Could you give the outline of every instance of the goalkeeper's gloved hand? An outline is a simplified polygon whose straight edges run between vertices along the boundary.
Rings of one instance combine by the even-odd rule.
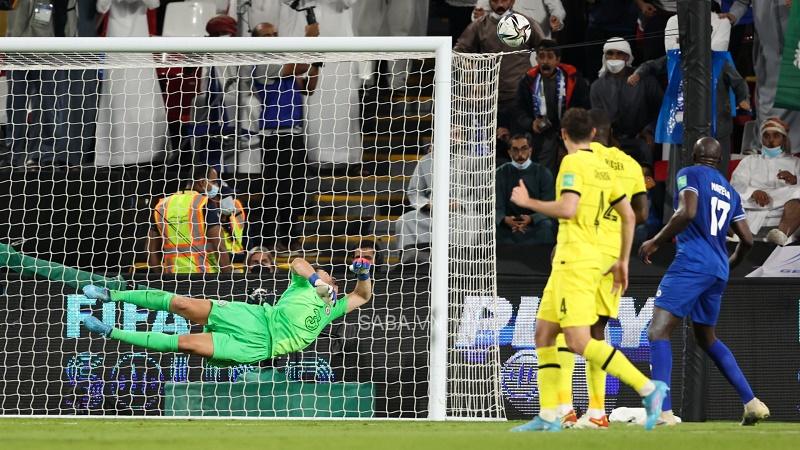
[[[337,299],[336,296],[336,292],[332,286],[326,283],[315,273],[308,278],[310,284],[315,287],[316,292],[319,297],[327,304],[335,307]]]
[[[349,270],[357,275],[357,278],[362,281],[370,280],[371,263],[367,260],[363,258],[356,258],[349,267]]]

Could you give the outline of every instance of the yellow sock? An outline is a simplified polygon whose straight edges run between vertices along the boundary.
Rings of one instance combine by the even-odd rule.
[[[539,393],[539,398],[541,414],[547,412],[555,415],[555,411],[558,405],[558,394],[559,374],[558,353],[556,346],[536,348],[538,363],[537,378]],[[544,416],[545,420],[554,420]]]
[[[615,348],[602,341],[590,339],[584,350],[584,356],[586,360],[592,364],[599,365],[601,369],[617,378],[640,393],[650,384],[650,380],[645,376],[620,352]]]
[[[556,346],[558,350],[558,360],[560,367],[558,396],[559,400],[559,405],[567,406],[571,409],[573,400],[572,389],[572,385],[575,362],[575,354],[569,351],[565,339],[564,334],[560,333],[557,337],[556,342]]]
[[[604,404],[606,388],[606,373],[601,369],[600,365],[586,361],[586,376],[589,399],[588,409],[605,410]]]

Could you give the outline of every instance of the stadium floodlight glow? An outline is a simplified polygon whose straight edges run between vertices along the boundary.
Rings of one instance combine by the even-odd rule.
[[[178,138],[172,134],[163,102],[158,101],[159,94],[186,96],[192,119],[209,72],[232,67],[239,78],[269,64],[324,63],[316,93],[305,98],[306,125],[300,134],[311,156],[323,154],[330,142],[344,147],[329,149],[339,157],[343,152],[358,153],[356,160],[374,161],[377,172],[359,179],[364,191],[354,190],[352,177],[323,176],[304,163],[301,183],[305,186],[303,212],[292,210],[288,226],[304,230],[297,238],[307,253],[334,265],[359,238],[336,222],[359,222],[360,233],[373,241],[390,269],[375,278],[387,291],[377,293],[370,310],[385,330],[387,317],[410,317],[424,335],[403,336],[403,326],[394,336],[381,336],[380,345],[368,344],[380,332],[366,326],[351,345],[346,342],[341,366],[320,369],[316,361],[296,363],[289,372],[302,377],[306,370],[324,372],[328,380],[359,371],[354,390],[370,384],[376,403],[385,404],[407,397],[405,383],[423,383],[419,378],[389,380],[386,374],[409,365],[427,380],[427,392],[413,389],[412,399],[373,413],[373,417],[495,419],[503,417],[497,336],[485,336],[480,349],[458,349],[456,337],[466,296],[496,297],[494,206],[494,176],[497,87],[500,55],[452,54],[450,37],[198,38],[5,38],[0,41],[0,70],[37,77],[49,72],[64,74],[55,85],[53,105],[22,99],[21,106],[55,110],[54,130],[32,127],[10,137],[18,145],[43,142],[76,107],[92,109],[92,134],[77,139],[98,141],[95,162],[130,182],[141,176],[134,164],[154,164],[166,150],[165,171],[149,182],[174,188],[179,184],[175,172],[185,160],[169,159]],[[153,319],[132,307],[91,307],[69,283],[51,283],[39,279],[31,282],[51,295],[50,302],[7,304],[6,322],[30,327],[9,327],[1,347],[0,368],[14,380],[0,380],[0,414],[43,415],[89,414],[116,415],[114,408],[89,397],[75,397],[69,405],[52,397],[39,404],[23,392],[37,382],[49,394],[91,382],[112,384],[115,395],[126,395],[120,415],[165,405],[138,397],[131,389],[137,378],[148,386],[138,394],[173,395],[177,389],[197,389],[201,402],[220,373],[228,373],[225,383],[249,382],[245,372],[221,372],[179,355],[165,365],[149,352],[124,346],[96,345],[81,328],[80,314],[91,314],[133,329],[155,326],[178,333],[188,327],[163,314]],[[429,261],[408,260],[397,246],[396,226],[407,181],[428,144],[434,148],[430,201],[432,218]],[[261,118],[251,110],[252,87],[237,78],[232,98],[233,143],[214,163],[231,180],[244,171],[253,179],[261,169],[261,149],[242,144]],[[390,92],[385,86],[362,87],[359,75],[373,63],[365,78],[380,80],[374,61],[400,61],[407,87]],[[110,217],[125,210],[108,199],[115,194],[95,180],[85,181],[94,193],[80,197],[81,207],[95,208]],[[24,247],[19,250],[31,257],[56,261],[69,259],[63,236],[38,236],[49,245],[46,256]],[[160,85],[175,89],[156,69],[183,70],[179,78],[198,80],[197,89],[162,93]],[[82,232],[107,251],[114,251],[108,224],[81,224]],[[47,334],[48,347],[36,350],[49,354],[45,364],[26,357],[25,339]],[[75,92],[58,86],[74,86],[76,74],[100,101],[74,102]],[[25,191],[34,205],[34,196],[56,196],[54,184],[40,183]],[[133,124],[151,135],[134,135],[134,147],[114,148]],[[189,278],[171,286],[187,293],[206,282]],[[388,289],[417,289],[415,277],[431,280],[420,292],[406,296]],[[372,92],[372,110],[358,109],[365,91]],[[136,237],[145,235],[150,223],[138,221],[132,229]],[[212,415],[242,415],[231,406],[218,407]],[[344,317],[345,326],[361,327],[361,316]],[[351,127],[339,127],[342,111],[352,115]],[[148,367],[150,376],[138,375],[131,361]],[[320,223],[331,222],[310,236],[308,222]],[[49,224],[13,223],[8,226],[32,229]],[[413,277],[391,268],[413,266]],[[250,220],[259,221],[259,215],[248,210]],[[405,345],[407,338],[426,345]],[[194,368],[203,374],[192,382]],[[12,89],[9,96],[28,95]],[[126,273],[128,266],[110,267]],[[84,130],[87,124],[71,123]]]

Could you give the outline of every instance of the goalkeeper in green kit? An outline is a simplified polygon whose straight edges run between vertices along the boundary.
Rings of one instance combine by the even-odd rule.
[[[111,326],[92,316],[84,318],[84,324],[89,331],[127,343],[162,352],[181,352],[205,357],[222,364],[247,364],[302,350],[312,343],[330,322],[366,304],[371,299],[370,263],[364,259],[355,259],[349,269],[359,277],[354,291],[337,300],[337,281],[323,270],[316,270],[305,260],[296,257],[291,264],[291,283],[275,305],[258,305],[220,300],[196,299],[156,290],[117,291],[94,285],[83,286],[83,292],[87,297],[105,302],[127,302],[147,309],[172,312],[192,322],[204,325],[204,332],[178,335],[155,332],[125,331]]]

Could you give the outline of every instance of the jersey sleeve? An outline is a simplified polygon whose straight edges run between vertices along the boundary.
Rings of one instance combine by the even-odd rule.
[[[345,315],[347,312],[348,295],[346,295],[341,298],[337,300],[336,305],[332,308],[331,313],[331,320],[335,320]]]
[[[636,195],[646,193],[646,189],[643,172],[638,162],[630,157],[625,165],[626,174],[630,180],[630,188],[628,192],[630,198]]]
[[[310,286],[308,279],[298,274],[291,270],[290,275],[290,286],[297,286],[301,287]]]
[[[562,161],[558,174],[556,182],[558,197],[565,192],[572,192],[581,195],[584,187],[584,175],[581,167],[576,158],[572,155],[567,155]]]
[[[612,206],[616,204],[622,200],[627,197],[627,192],[625,188],[625,182],[619,177],[614,177],[610,194],[609,199],[609,204]]]
[[[699,194],[698,187],[699,189],[699,183],[696,176],[694,172],[684,169],[682,169],[678,174],[676,178],[677,189],[676,192],[678,194],[684,190],[688,190],[694,192],[695,194]]]
[[[731,223],[747,219],[742,205],[741,196],[734,190],[732,190],[733,197],[734,201]]]

